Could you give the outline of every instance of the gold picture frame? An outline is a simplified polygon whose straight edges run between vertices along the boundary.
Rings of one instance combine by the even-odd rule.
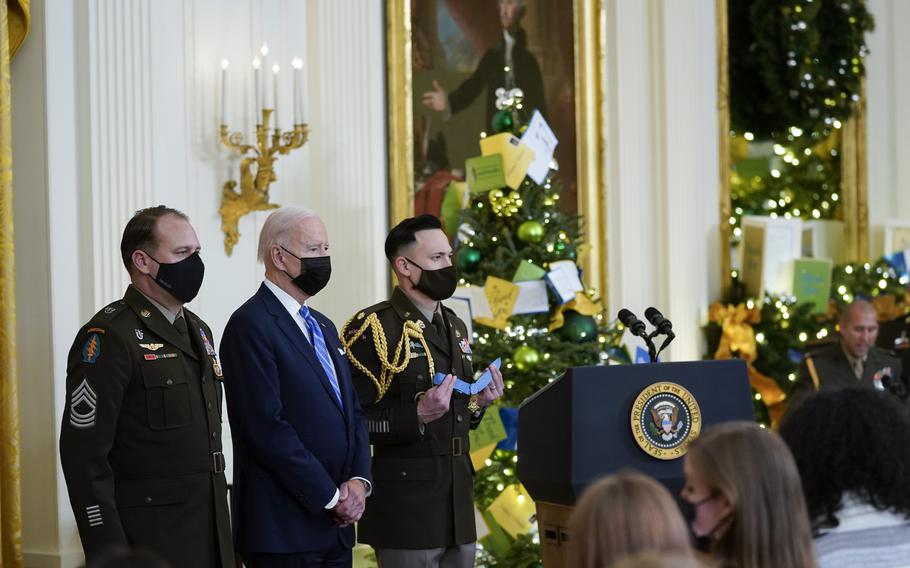
[[[842,202],[841,217],[845,225],[846,258],[853,262],[867,262],[870,256],[869,243],[868,184],[867,165],[867,131],[865,82],[863,82],[858,103],[853,117],[844,123],[841,135],[842,176],[841,189]],[[715,0],[716,16],[716,38],[718,63],[717,67],[719,179],[719,208],[721,289],[724,295],[732,286],[731,269],[731,226],[728,221],[732,215],[730,135],[728,0]]]
[[[598,296],[605,300],[607,296],[607,240],[605,224],[606,190],[603,109],[603,83],[605,56],[605,12],[598,0],[571,0],[573,12],[574,74],[574,103],[577,194],[577,212],[584,217],[584,237],[593,248],[579,262],[585,273],[588,284],[596,287]],[[413,52],[412,3],[432,0],[386,0],[387,28],[386,46],[387,52],[389,172],[389,223],[393,225],[415,213],[414,136],[414,96],[412,64]]]

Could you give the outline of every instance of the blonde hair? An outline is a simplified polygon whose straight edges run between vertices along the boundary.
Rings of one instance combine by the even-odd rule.
[[[718,562],[742,568],[761,568],[771,566],[778,568],[810,568],[816,566],[810,526],[798,470],[789,449],[779,436],[750,422],[729,422],[712,427],[690,445],[686,459],[688,464],[712,492],[724,496],[732,505],[732,519],[726,530],[713,543],[712,554]]]
[[[673,498],[664,486],[649,477],[634,471],[623,471],[599,480],[586,489],[578,501],[570,517],[569,565],[575,568],[603,568],[624,557],[643,551],[653,550],[660,551],[688,550],[690,541],[687,527]]]
[[[263,226],[260,233],[258,248],[258,260],[266,264],[272,246],[277,245],[282,246],[286,245],[289,236],[294,227],[307,218],[319,217],[316,212],[308,208],[292,206],[288,206],[276,210],[270,214]]]
[[[705,568],[710,565],[703,561],[690,551],[679,552],[646,552],[627,557],[610,566],[610,568]]]

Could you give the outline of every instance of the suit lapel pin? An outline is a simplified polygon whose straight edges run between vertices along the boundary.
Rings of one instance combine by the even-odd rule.
[[[148,318],[151,316],[151,312],[147,309],[143,309],[142,311],[141,309],[140,315],[144,318]]]

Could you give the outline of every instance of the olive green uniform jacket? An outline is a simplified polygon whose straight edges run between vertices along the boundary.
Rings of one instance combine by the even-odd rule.
[[[828,390],[853,387],[877,388],[876,379],[880,383],[883,375],[889,375],[893,381],[899,381],[901,376],[901,362],[893,353],[877,347],[872,347],[869,351],[863,367],[863,377],[857,379],[840,343],[838,341],[808,352],[800,366],[798,375],[790,394],[791,404],[797,403],[802,399],[817,390]],[[814,366],[819,385],[817,389],[809,365]]]
[[[78,332],[68,357],[66,397],[60,440],[61,460],[72,507],[89,564],[112,546],[144,547],[162,555],[174,568],[234,567],[221,440],[222,374],[213,347],[215,341],[207,324],[184,308],[188,334],[182,335],[147,298],[131,285],[123,298],[102,309]]]
[[[469,454],[468,430],[478,425],[483,413],[468,410],[469,397],[453,391],[450,410],[440,418],[421,427],[417,414],[417,395],[431,388],[434,373],[451,373],[468,382],[473,380],[470,346],[465,324],[448,308],[443,308],[447,337],[442,337],[400,289],[396,287],[390,299],[357,313],[340,332],[351,362],[353,382],[366,417],[373,451],[373,491],[359,525],[358,540],[376,548],[421,549],[445,547],[473,542],[476,538],[473,496],[473,469]],[[400,364],[382,380],[382,360]]]

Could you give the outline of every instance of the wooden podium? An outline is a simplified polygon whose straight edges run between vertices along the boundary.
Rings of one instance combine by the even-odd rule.
[[[632,430],[632,410],[637,398],[648,386],[664,382],[674,383],[686,389],[695,400],[701,430],[716,423],[734,420],[754,420],[751,395],[745,361],[727,360],[572,368],[561,377],[524,401],[519,410],[517,475],[536,503],[543,567],[548,568],[567,567],[567,544],[571,538],[568,528],[568,519],[577,498],[590,483],[605,475],[626,468],[637,470],[662,482],[675,497],[683,485],[683,462],[681,458],[659,459],[648,454],[637,443]]]

